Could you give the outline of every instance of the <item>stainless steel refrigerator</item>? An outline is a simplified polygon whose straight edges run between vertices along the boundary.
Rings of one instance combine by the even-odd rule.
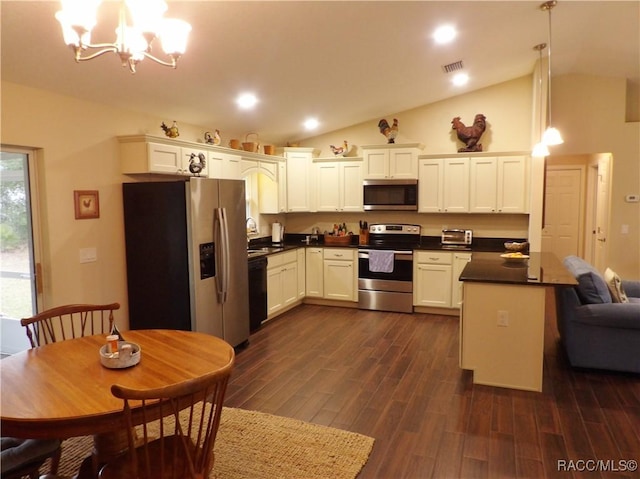
[[[123,183],[123,194],[130,329],[178,329],[199,331],[220,337],[235,347],[247,341],[249,336],[248,274],[244,180],[222,180],[192,177],[184,180]]]

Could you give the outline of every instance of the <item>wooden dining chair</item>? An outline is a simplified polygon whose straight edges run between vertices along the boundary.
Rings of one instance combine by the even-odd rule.
[[[120,308],[120,303],[102,305],[88,304],[73,304],[60,306],[46,310],[28,318],[21,319],[21,325],[25,327],[32,348],[59,341],[96,334],[110,334],[114,322],[113,311]]]
[[[2,437],[0,440],[0,477],[7,479],[20,479],[24,477],[29,477],[29,479],[38,479],[40,476],[40,468],[47,459],[51,458],[50,470],[53,475],[57,472],[61,454],[60,440],[30,439],[26,439],[10,437]]]
[[[104,465],[99,474],[100,479],[134,478],[139,479],[206,479],[214,465],[213,448],[219,426],[227,384],[233,364],[232,357],[228,366],[211,374],[166,387],[146,390],[136,390],[114,384],[111,389],[113,395],[124,400],[123,427],[127,430],[129,448],[127,452]]]

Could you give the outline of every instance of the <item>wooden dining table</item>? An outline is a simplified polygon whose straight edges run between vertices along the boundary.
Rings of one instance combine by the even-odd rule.
[[[235,357],[233,347],[218,337],[196,332],[176,330],[133,330],[121,333],[126,341],[138,344],[141,350],[141,360],[136,366],[120,369],[109,369],[101,364],[99,350],[107,342],[104,334],[62,341],[27,350],[5,358],[0,363],[1,408],[0,417],[3,436],[34,438],[63,438],[94,435],[94,461],[101,462],[121,452],[126,445],[122,419],[123,402],[112,395],[110,389],[113,384],[139,389],[156,388],[175,384],[205,375],[232,365]]]

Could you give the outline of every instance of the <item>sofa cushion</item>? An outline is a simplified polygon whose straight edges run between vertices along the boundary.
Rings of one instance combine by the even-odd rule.
[[[577,256],[572,255],[566,257],[562,262],[579,283],[576,289],[582,302],[588,304],[607,303],[611,303],[612,301],[608,286],[601,274],[591,265]]]
[[[613,302],[620,303],[625,303],[629,302],[628,298],[623,288],[621,279],[614,271],[607,267],[604,274],[604,278],[609,290]]]

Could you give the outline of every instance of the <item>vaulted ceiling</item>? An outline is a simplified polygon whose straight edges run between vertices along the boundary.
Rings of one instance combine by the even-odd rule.
[[[85,63],[74,64],[72,51],[65,46],[55,12],[61,8],[58,1],[1,1],[1,79],[63,94],[206,127],[236,132],[257,131],[262,139],[281,144],[352,125],[530,74],[538,57],[533,45],[548,41],[548,14],[540,9],[541,1],[514,1],[169,1],[168,16],[186,19],[193,27],[186,54],[181,58],[176,71],[144,60],[135,75],[120,67],[118,57],[110,54]],[[627,78],[634,83],[640,80],[640,3],[636,1],[559,1],[552,13],[552,64],[554,76],[572,73]],[[105,2],[100,8],[98,25],[93,32],[93,42],[113,42],[119,2]],[[436,46],[431,36],[435,28],[444,22],[453,25],[459,33],[454,43]],[[451,73],[445,73],[442,66],[460,60],[471,81],[464,87],[451,86]],[[240,111],[235,103],[237,94],[252,90],[260,100],[254,111]],[[319,119],[320,127],[313,133],[306,132],[301,123],[310,116]]]

